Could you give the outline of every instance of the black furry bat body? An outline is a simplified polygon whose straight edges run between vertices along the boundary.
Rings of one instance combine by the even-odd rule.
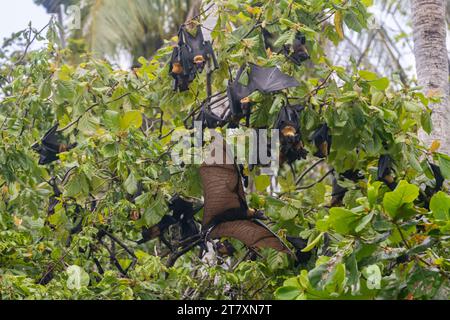
[[[305,159],[308,153],[304,148],[300,127],[299,113],[305,108],[298,106],[285,106],[281,109],[274,127],[280,131],[281,157],[280,164],[287,160],[289,164],[295,162],[296,160]]]
[[[392,158],[388,155],[381,155],[379,159],[378,166],[377,178],[378,180],[383,182],[392,190],[396,189],[397,184],[393,175],[392,162]]]
[[[425,208],[429,210],[429,207],[430,201],[433,196],[433,195],[442,190],[444,185],[445,179],[442,174],[441,170],[439,166],[429,162],[429,165],[433,174],[435,182],[433,187],[428,185],[426,186],[424,191],[421,191],[420,195],[419,196],[419,201],[423,202]]]
[[[326,123],[322,125],[312,134],[312,140],[317,149],[316,153],[314,153],[314,156],[321,158],[325,158],[329,155],[331,147],[332,139],[332,137],[329,131],[328,125]]]
[[[240,83],[241,76],[247,66],[245,63],[239,70],[234,80],[229,82],[227,93],[229,101],[231,113],[234,118],[234,121],[238,121],[245,116],[248,123],[251,112],[251,101],[249,97],[253,92],[258,91],[266,94],[275,93],[288,88],[300,86],[299,85],[298,81],[294,78],[281,72],[277,67],[262,67],[255,64],[249,64],[248,82],[247,85]]]
[[[178,34],[179,39],[178,46],[174,48],[169,66],[170,68],[170,73],[174,79],[174,90],[185,91],[189,89],[189,84],[193,81],[197,74],[202,72],[207,62],[212,60],[215,70],[219,67],[210,41],[205,41],[200,24],[196,30],[196,34],[194,35],[187,31],[185,26],[181,27]]]
[[[313,253],[309,252],[302,252],[303,249],[307,247],[308,243],[307,240],[297,237],[286,236],[286,240],[295,248],[295,253],[297,262],[297,266],[298,265],[306,264],[310,259]]]
[[[267,29],[263,28],[262,33],[266,50],[270,49],[270,51],[274,52],[281,53],[290,61],[295,64],[299,66],[305,61],[309,60],[310,58],[308,51],[306,47],[306,38],[303,33],[297,32],[293,40],[292,44],[283,44],[281,48],[280,47],[276,48],[275,45],[277,38],[275,34],[268,31]]]
[[[68,144],[61,142],[61,138],[57,132],[58,123],[47,132],[41,140],[41,143],[36,143],[32,145],[32,149],[40,155],[39,165],[45,165],[53,162],[59,159],[58,154],[64,152],[68,151],[76,147],[76,143],[72,144]]]
[[[170,226],[179,224],[181,231],[181,238],[177,240],[184,240],[200,234],[200,231],[195,220],[194,216],[200,211],[203,206],[201,205],[195,208],[193,203],[177,195],[170,199],[168,206],[172,213],[172,215],[165,215],[159,223],[149,228],[143,228],[142,233],[142,239],[136,243],[141,244],[159,237],[162,242],[172,251],[172,247],[163,234]]]

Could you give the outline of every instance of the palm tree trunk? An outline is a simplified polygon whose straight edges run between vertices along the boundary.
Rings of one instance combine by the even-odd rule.
[[[449,132],[450,124],[449,87],[449,69],[446,42],[446,36],[447,32],[446,23],[446,0],[412,0],[412,13],[414,48],[418,82],[423,88],[424,93],[429,96],[434,96],[438,95],[442,97],[441,101],[431,106],[432,110],[433,130],[431,134],[427,135],[423,132],[419,135],[428,147],[433,140],[438,140],[442,143],[440,151],[449,154],[450,152],[450,136]]]

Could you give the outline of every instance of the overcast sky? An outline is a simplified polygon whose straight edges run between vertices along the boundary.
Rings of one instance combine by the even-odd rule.
[[[4,0],[0,2],[2,6],[0,12],[0,41],[3,43],[4,38],[9,36],[13,33],[27,28],[29,22],[31,21],[34,27],[37,29],[44,27],[48,22],[50,18],[43,7],[37,6],[34,4],[33,0]]]

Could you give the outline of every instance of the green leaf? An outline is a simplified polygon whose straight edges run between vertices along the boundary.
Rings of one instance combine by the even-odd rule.
[[[439,163],[442,175],[443,175],[445,179],[449,180],[450,178],[450,157],[447,155],[443,154],[439,154]]]
[[[417,186],[410,184],[406,181],[402,180],[394,191],[388,192],[384,195],[383,204],[385,209],[390,216],[395,219],[400,213],[400,209],[401,209],[403,205],[411,203],[418,197],[419,193],[419,189]]]
[[[353,212],[344,208],[336,207],[330,209],[330,213],[328,221],[331,227],[339,233],[345,235],[350,233],[354,230],[357,225],[357,221],[359,220],[359,216]]]
[[[65,187],[65,191],[64,195],[67,197],[77,198],[79,197],[88,196],[89,192],[89,182],[85,174],[83,173],[79,173],[81,174],[73,174]]]
[[[324,232],[322,232],[309,244],[300,252],[308,252],[310,251],[317,245],[324,235]]]
[[[68,288],[72,290],[79,290],[84,287],[88,287],[90,281],[88,273],[87,274],[85,270],[80,267],[76,265],[72,265],[67,268],[66,272],[68,276],[67,282],[66,283]]]
[[[422,127],[427,134],[430,134],[432,130],[432,122],[430,114],[428,111],[423,111],[421,117],[421,123]]]
[[[381,91],[375,91],[372,95],[371,104],[374,106],[379,106],[383,101],[385,97],[384,93]]]
[[[406,111],[413,113],[417,113],[421,111],[422,111],[422,107],[417,103],[413,101],[405,101],[404,104]]]
[[[302,292],[298,287],[288,286],[285,286],[278,288],[275,293],[275,296],[277,300],[295,300],[298,296],[302,294]]]
[[[298,213],[298,209],[291,205],[285,205],[280,211],[280,215],[281,219],[285,221],[290,220],[296,217]]]
[[[255,186],[257,191],[264,192],[269,187],[271,182],[270,180],[270,176],[264,175],[260,175],[256,177],[255,178]]]
[[[120,127],[121,120],[120,115],[118,112],[110,110],[108,110],[104,113],[103,120],[106,127],[113,131],[117,131]]]
[[[363,274],[367,280],[367,287],[372,290],[375,289],[380,289],[381,287],[381,281],[382,277],[380,268],[376,265],[371,265],[363,269]]]
[[[139,111],[130,111],[125,113],[125,115],[121,118],[120,123],[120,128],[123,130],[127,130],[131,128],[137,129],[141,127],[143,122],[142,113]]]
[[[40,94],[40,98],[44,100],[50,97],[51,93],[51,83],[50,79],[48,79],[43,82],[42,83],[39,89]]]
[[[138,189],[138,183],[133,172],[130,172],[129,176],[128,177],[124,183],[125,190],[126,190],[128,194],[132,195],[136,193]]]
[[[386,90],[389,86],[390,83],[388,78],[384,77],[385,78],[382,78],[375,80],[369,82],[370,85],[379,90],[382,91]]]
[[[368,185],[367,195],[369,202],[369,203],[372,207],[376,204],[379,192],[379,190],[382,184],[379,180],[375,182]]]
[[[360,70],[358,73],[361,78],[367,81],[372,81],[378,79],[378,75],[375,73],[370,71],[364,70]]]
[[[369,224],[372,219],[374,215],[373,211],[362,218],[359,223],[355,229],[355,232],[360,232]]]
[[[432,198],[430,202],[430,209],[432,212],[435,219],[444,221],[448,221],[450,218],[450,196],[445,193],[441,191],[437,192]]]

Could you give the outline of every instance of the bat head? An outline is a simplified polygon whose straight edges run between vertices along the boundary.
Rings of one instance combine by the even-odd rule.
[[[275,126],[276,129],[280,130],[280,135],[282,163],[286,160],[290,163],[292,163],[298,160],[306,158],[307,152],[304,148],[300,128],[299,114],[303,109],[303,107],[297,106],[284,106],[280,111]]]
[[[290,57],[293,62],[298,65],[301,65],[301,63],[309,59],[310,59],[310,57],[308,51],[306,47],[306,39],[303,33],[298,32],[300,33],[297,33],[293,43]]]
[[[235,247],[227,240],[223,240],[225,241],[221,241],[217,242],[216,246],[216,250],[219,255],[223,257],[229,256],[233,256],[236,251]]]
[[[394,176],[393,177],[392,159],[389,155],[385,154],[380,156],[378,164],[377,178],[379,181],[383,181],[392,191],[397,185]]]

